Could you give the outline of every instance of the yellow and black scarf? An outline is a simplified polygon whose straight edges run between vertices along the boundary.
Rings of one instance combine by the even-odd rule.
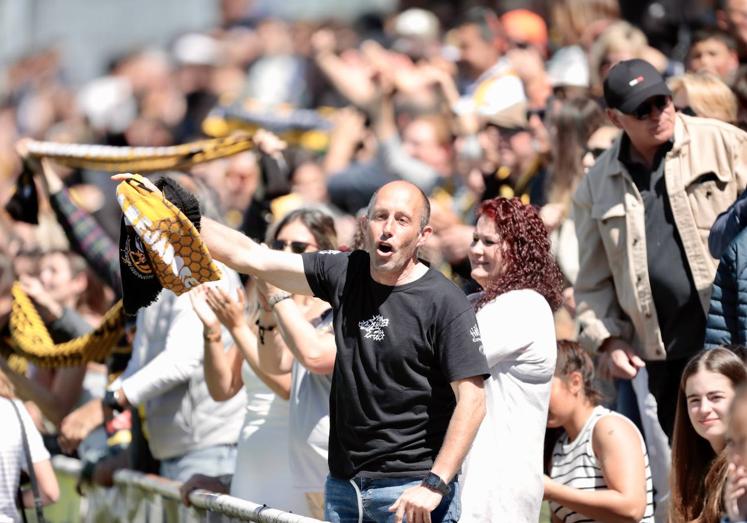
[[[16,355],[41,367],[63,367],[81,365],[89,361],[103,361],[118,344],[123,337],[125,319],[121,301],[117,302],[105,315],[100,326],[85,335],[61,344],[54,343],[44,323],[28,295],[22,289],[17,282],[12,288],[11,293],[13,298],[9,323],[9,335],[3,341]]]
[[[199,204],[196,198],[174,181],[164,177],[155,183],[162,190],[162,194],[150,191],[142,182],[143,178],[138,175],[132,179],[122,182],[117,188],[117,199],[123,211],[120,240],[120,261],[124,309],[127,314],[134,314],[139,308],[152,304],[164,286],[179,295],[204,282],[219,280],[221,276],[199,234],[200,217]]]
[[[185,169],[193,165],[229,156],[251,149],[253,145],[250,135],[245,132],[219,138],[202,140],[180,145],[160,147],[141,147],[71,144],[66,144],[33,140],[28,142],[28,155],[38,158],[50,158],[59,163],[68,167],[88,169],[107,172],[148,172]]]

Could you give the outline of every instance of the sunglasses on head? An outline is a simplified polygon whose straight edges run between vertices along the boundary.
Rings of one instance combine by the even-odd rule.
[[[288,241],[277,239],[270,241],[270,247],[274,250],[285,250],[289,245],[292,252],[298,254],[304,253],[310,246],[317,247],[310,243],[298,241]]]
[[[670,101],[670,98],[666,96],[661,95],[650,98],[641,104],[633,111],[632,116],[639,120],[645,120],[650,116],[654,108],[661,112],[667,107]]]

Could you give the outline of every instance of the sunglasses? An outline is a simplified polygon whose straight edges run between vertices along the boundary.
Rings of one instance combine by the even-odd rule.
[[[310,247],[318,247],[315,245],[310,243],[298,241],[288,241],[276,239],[270,242],[271,249],[276,250],[285,250],[289,245],[292,252],[298,254],[304,253]]]
[[[643,120],[648,119],[655,107],[660,112],[664,110],[669,104],[671,99],[667,96],[655,96],[639,105],[631,114],[638,120]]]
[[[528,122],[532,117],[536,115],[539,119],[544,121],[546,114],[546,110],[544,109],[530,109],[526,111],[526,118]]]
[[[697,116],[693,108],[688,105],[689,106],[681,107],[675,107],[676,110],[681,113],[686,115],[693,116]]]
[[[530,48],[532,44],[528,42],[524,41],[516,40],[509,40],[509,46],[516,49],[528,49]]]

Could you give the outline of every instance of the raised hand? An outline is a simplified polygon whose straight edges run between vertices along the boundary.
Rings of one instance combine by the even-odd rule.
[[[207,291],[207,303],[212,311],[221,323],[231,330],[242,326],[246,321],[244,314],[244,304],[245,302],[243,289],[237,289],[237,296],[234,300],[224,289],[215,287],[209,287]]]
[[[48,194],[54,194],[62,190],[64,186],[61,177],[59,170],[59,166],[53,161],[47,158],[43,158],[41,162],[42,168],[42,180],[46,187]]]
[[[61,304],[54,299],[44,287],[40,279],[26,275],[22,275],[20,279],[20,285],[22,289],[33,301],[39,313],[44,321],[49,322],[59,319],[63,313],[63,308]]]
[[[264,129],[260,129],[253,135],[252,139],[257,148],[263,153],[269,156],[276,156],[282,152],[287,147],[287,143],[279,138],[278,136],[271,132]]]
[[[131,173],[120,173],[112,176],[111,179],[115,181],[131,181],[133,180],[141,184],[145,188],[160,195],[161,191],[148,179],[144,177],[136,177],[136,175]]]
[[[204,284],[196,287],[188,293],[193,309],[205,327],[217,327],[219,320],[207,302],[207,293],[208,284]]]

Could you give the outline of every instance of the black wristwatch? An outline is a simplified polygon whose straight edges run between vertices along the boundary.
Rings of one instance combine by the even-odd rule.
[[[116,398],[116,392],[112,390],[106,390],[102,401],[104,405],[110,408],[115,411],[120,412],[123,410]]]
[[[439,476],[432,472],[429,472],[427,476],[422,481],[421,485],[435,492],[440,493],[443,497],[447,496],[450,492],[450,488],[448,484],[443,481]]]

